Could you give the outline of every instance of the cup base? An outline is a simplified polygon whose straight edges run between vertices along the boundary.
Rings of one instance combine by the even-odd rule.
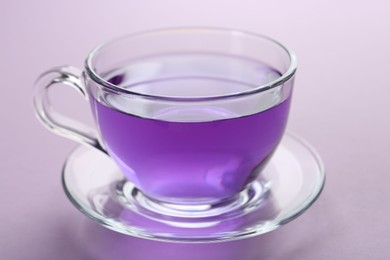
[[[157,221],[165,220],[171,222],[170,224],[176,226],[185,223],[193,222],[193,224],[204,225],[208,222],[213,221],[213,218],[226,219],[237,217],[246,213],[245,209],[255,209],[267,196],[269,192],[269,184],[264,180],[260,179],[251,184],[238,194],[230,198],[214,204],[202,204],[190,205],[176,204],[159,201],[149,197],[143,193],[130,182],[126,180],[121,181],[116,184],[113,191],[123,206],[129,209],[137,212]]]
[[[166,241],[187,242],[214,242],[239,239],[262,234],[273,230],[297,217],[311,205],[319,195],[324,184],[325,176],[322,162],[317,154],[308,144],[290,134],[286,134],[280,145],[261,175],[250,185],[235,197],[216,204],[184,205],[165,203],[151,199],[138,190],[131,182],[127,181],[110,157],[94,149],[80,146],[68,157],[63,170],[63,187],[69,199],[80,211],[98,223],[108,228],[121,233],[137,237]]]

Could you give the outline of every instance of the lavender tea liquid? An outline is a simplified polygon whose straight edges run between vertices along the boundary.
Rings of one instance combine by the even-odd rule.
[[[216,201],[232,196],[241,190],[258,175],[278,145],[286,125],[290,103],[289,97],[273,106],[253,114],[241,116],[233,109],[200,105],[196,103],[189,106],[164,108],[136,107],[137,113],[129,113],[134,103],[121,101],[109,96],[105,96],[99,100],[92,99],[92,105],[102,138],[109,153],[126,177],[147,195],[163,201],[170,201],[175,198],[192,199],[201,203]],[[106,79],[114,84],[137,92],[169,96],[208,96],[234,93],[256,87],[249,82],[261,85],[280,77],[280,73],[261,62],[234,57],[216,56],[193,57],[181,55],[136,62],[128,66],[110,72]],[[212,75],[227,73],[229,70],[235,73],[236,77],[216,77]]]

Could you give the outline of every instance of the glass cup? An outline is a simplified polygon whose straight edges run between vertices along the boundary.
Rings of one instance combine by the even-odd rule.
[[[297,59],[291,51],[276,41],[264,36],[234,30],[202,28],[182,28],[152,31],[130,35],[98,46],[87,56],[84,71],[71,67],[61,67],[52,69],[42,74],[35,85],[34,104],[36,113],[43,124],[55,133],[97,149],[109,155],[129,181],[144,195],[145,199],[161,206],[191,211],[224,208],[228,205],[233,205],[243,190],[247,189],[259,175],[277,147],[284,133],[288,117]],[[47,94],[48,89],[59,84],[74,87],[88,100],[96,123],[96,130],[57,113],[53,108]]]

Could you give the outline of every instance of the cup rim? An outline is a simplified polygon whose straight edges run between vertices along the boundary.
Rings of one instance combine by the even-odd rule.
[[[87,75],[95,82],[109,89],[121,93],[139,96],[144,98],[171,101],[204,101],[234,98],[255,94],[269,90],[282,85],[295,75],[297,68],[297,61],[295,53],[284,45],[270,37],[255,33],[242,30],[216,27],[177,27],[175,28],[168,28],[149,30],[130,34],[111,40],[105,42],[97,46],[91,50],[86,59],[84,64]],[[229,33],[232,35],[240,34],[241,35],[265,39],[279,46],[286,52],[290,60],[289,68],[280,76],[276,79],[265,84],[263,84],[251,89],[239,92],[220,95],[200,97],[180,97],[162,96],[142,93],[130,90],[111,83],[99,75],[93,67],[93,61],[98,53],[107,46],[115,42],[132,37],[140,37],[153,34],[170,33],[175,32],[179,33],[182,31],[188,32],[189,30],[194,31],[222,32]]]

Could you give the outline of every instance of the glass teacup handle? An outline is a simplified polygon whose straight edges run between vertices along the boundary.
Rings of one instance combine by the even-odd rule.
[[[96,130],[82,123],[58,113],[53,107],[48,96],[48,92],[51,87],[58,86],[64,86],[64,85],[72,87],[78,92],[88,101],[88,94],[81,80],[82,72],[79,68],[67,66],[54,68],[43,73],[38,79],[35,85],[33,100],[34,107],[36,115],[43,125],[51,131],[59,135],[75,141],[95,148],[105,153],[107,153],[98,140],[98,136]]]

